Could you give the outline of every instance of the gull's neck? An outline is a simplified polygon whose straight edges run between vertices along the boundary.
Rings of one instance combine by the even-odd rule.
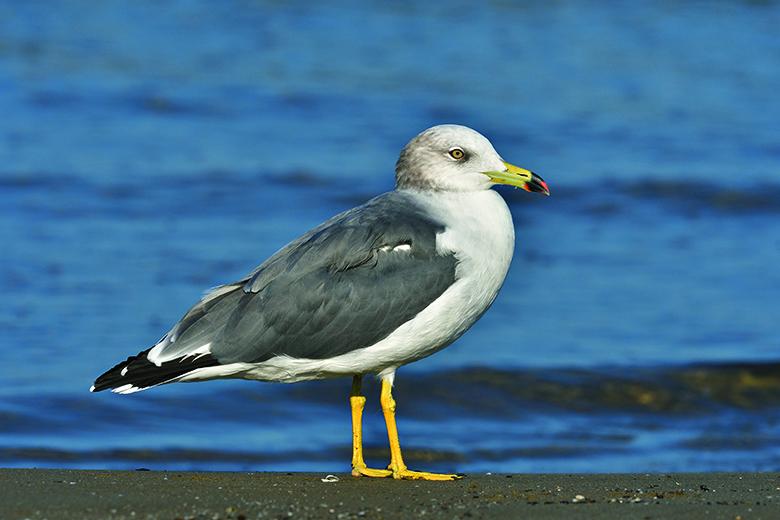
[[[453,251],[463,256],[476,259],[487,256],[508,268],[514,249],[514,227],[511,215],[505,201],[498,193],[491,189],[465,192],[448,191],[398,190],[409,195],[429,214],[444,224],[446,230],[437,237],[437,249]]]

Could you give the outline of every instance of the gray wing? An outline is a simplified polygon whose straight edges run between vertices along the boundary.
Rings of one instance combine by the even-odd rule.
[[[161,342],[156,357],[163,361],[195,353],[200,346],[208,344],[212,355],[221,363],[262,361],[278,355],[314,359],[332,357],[376,343],[431,304],[455,281],[456,258],[452,254],[443,255],[436,252],[436,235],[445,228],[419,207],[409,195],[392,191],[331,219],[290,244],[263,263],[245,279],[216,289],[192,308]],[[410,248],[392,249],[406,243]]]

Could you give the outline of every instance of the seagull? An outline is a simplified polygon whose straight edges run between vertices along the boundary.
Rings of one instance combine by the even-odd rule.
[[[533,172],[505,162],[485,136],[463,125],[438,125],[421,132],[403,148],[395,167],[396,188],[331,218],[288,244],[242,279],[216,287],[202,297],[155,345],[120,363],[97,378],[90,390],[128,394],[169,383],[231,378],[287,383],[337,377],[352,377],[350,399],[353,441],[352,474],[356,476],[430,480],[456,480],[463,475],[411,471],[404,462],[399,441],[392,390],[397,368],[442,350],[466,332],[492,304],[505,280],[514,250],[514,228],[510,212],[503,198],[491,187],[503,183],[531,192],[550,193],[545,181]],[[362,417],[366,400],[361,391],[363,375],[375,374],[381,381],[380,401],[388,433],[391,460],[386,469],[368,468],[363,458]]]

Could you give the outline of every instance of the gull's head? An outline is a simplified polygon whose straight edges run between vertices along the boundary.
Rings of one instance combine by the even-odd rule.
[[[530,191],[540,192],[550,195],[546,184],[541,178],[530,171],[505,162],[487,139],[479,133],[467,127],[458,125],[439,125],[425,130],[410,141],[402,150],[396,165],[396,183],[398,188],[443,191],[471,191],[486,190],[497,184],[508,184]]]

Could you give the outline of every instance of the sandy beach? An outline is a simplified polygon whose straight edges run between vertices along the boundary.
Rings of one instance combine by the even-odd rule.
[[[4,519],[162,518],[246,519],[259,518],[408,518],[416,515],[431,518],[616,518],[626,519],[687,518],[771,519],[780,517],[780,473],[637,474],[517,474],[471,475],[461,481],[445,483],[358,479],[341,473],[323,483],[326,474],[298,473],[235,473],[6,469],[0,471],[0,502]]]

